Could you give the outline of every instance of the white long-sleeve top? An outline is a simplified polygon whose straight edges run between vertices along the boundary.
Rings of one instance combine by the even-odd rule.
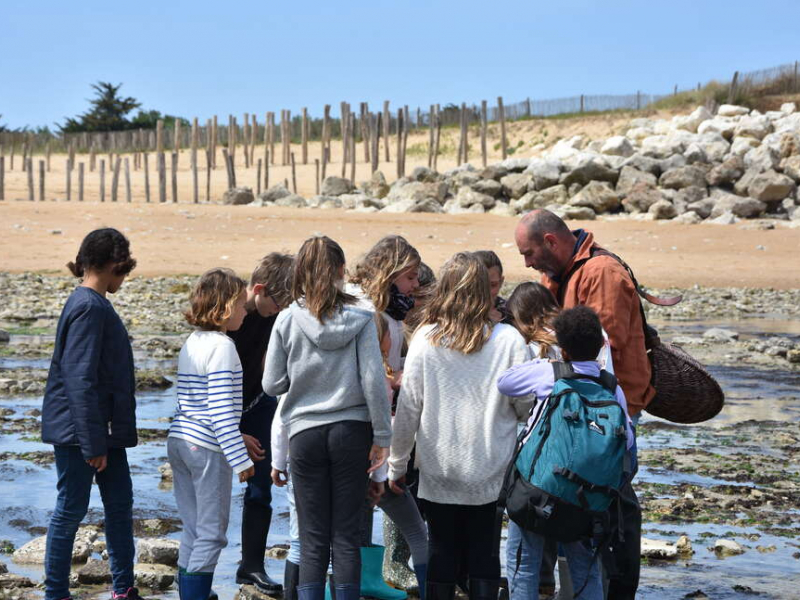
[[[178,438],[216,452],[222,452],[233,471],[239,473],[252,467],[253,463],[249,457],[239,428],[242,412],[242,367],[233,341],[223,333],[212,331],[195,331],[187,339],[180,352],[178,362],[177,401],[176,413],[169,431],[169,437]]]
[[[521,335],[511,325],[494,325],[490,338],[479,351],[470,354],[432,345],[428,338],[434,325],[422,326],[413,337],[406,360],[402,386],[399,398],[389,462],[389,479],[396,480],[405,474],[408,460],[416,438],[416,465],[420,472],[419,497],[444,504],[478,505],[487,504],[497,500],[504,473],[514,450],[518,422],[526,416],[533,402],[533,397],[511,398],[500,393],[495,384],[497,377],[511,366],[524,362],[530,358],[530,352]]]

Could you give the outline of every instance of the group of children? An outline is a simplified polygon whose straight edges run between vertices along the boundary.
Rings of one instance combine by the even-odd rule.
[[[445,263],[436,279],[415,248],[399,235],[383,237],[349,272],[342,247],[326,236],[308,238],[295,256],[272,253],[260,261],[248,284],[229,269],[215,268],[202,275],[192,290],[186,319],[194,328],[178,358],[176,411],[169,430],[167,450],[174,477],[174,493],[183,528],[177,565],[180,600],[209,600],[216,561],[227,542],[233,472],[247,485],[243,506],[242,557],[236,580],[291,600],[323,600],[329,564],[333,563],[330,590],[338,600],[357,600],[360,596],[401,600],[406,593],[387,586],[382,575],[384,549],[371,543],[374,506],[387,516],[384,537],[406,541],[422,599],[451,600],[460,580],[473,600],[496,600],[500,581],[499,540],[495,515],[503,474],[514,452],[519,424],[528,420],[552,389],[553,371],[540,368],[550,360],[575,360],[576,373],[613,368],[597,315],[583,307],[561,312],[551,293],[538,283],[521,283],[505,302],[498,294],[503,283],[502,264],[493,251],[460,252]],[[92,480],[98,483],[106,512],[106,531],[115,598],[139,598],[133,580],[132,491],[125,449],[136,444],[133,358],[126,330],[105,294],[116,292],[135,265],[127,239],[115,229],[100,229],[86,236],[71,271],[83,281],[71,295],[60,317],[42,416],[43,440],[55,445],[59,497],[48,531],[45,600],[68,600],[71,551],[78,525],[86,513]],[[545,540],[510,523],[508,544],[509,586],[512,600],[537,599]],[[288,488],[292,544],[281,587],[266,574],[263,559],[271,516],[271,484]],[[579,597],[585,600],[603,598],[599,571],[588,542],[565,546],[573,578],[588,581]],[[397,549],[391,558],[401,557],[399,568],[408,569],[408,555]]]

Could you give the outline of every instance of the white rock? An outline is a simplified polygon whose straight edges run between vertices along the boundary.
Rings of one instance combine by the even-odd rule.
[[[508,217],[515,217],[518,213],[510,204],[502,202],[498,202],[489,212],[491,214]]]
[[[684,144],[682,140],[674,136],[656,135],[645,138],[642,142],[641,150],[642,154],[655,158],[667,158],[674,154],[681,154],[684,149]]]
[[[12,558],[14,562],[22,564],[44,564],[46,541],[46,535],[33,539],[14,551]],[[76,536],[72,552],[72,562],[84,562],[88,559],[92,552],[93,542],[97,539],[98,533],[93,527],[80,527]]]
[[[772,124],[768,118],[764,116],[748,117],[744,117],[739,121],[734,129],[734,135],[740,137],[750,137],[761,140],[772,131]]]
[[[675,218],[674,221],[679,223],[688,224],[699,224],[704,220],[695,212],[690,210]]]
[[[541,190],[558,184],[561,170],[561,162],[554,160],[532,159],[529,166],[523,173],[533,176],[534,182],[535,190]]]
[[[631,140],[640,141],[646,138],[655,134],[654,128],[634,127],[627,130],[625,134],[625,137]]]
[[[738,332],[721,328],[713,328],[706,330],[703,334],[703,338],[712,341],[726,343],[730,343],[739,339],[739,336]]]
[[[635,150],[629,139],[623,136],[613,136],[605,141],[600,151],[603,154],[618,156],[628,157],[634,154]]]
[[[713,548],[716,554],[720,556],[731,556],[743,554],[744,550],[741,545],[733,540],[724,539],[720,539],[715,542]]]
[[[783,103],[780,108],[780,111],[787,115],[793,113],[797,110],[796,105],[794,102],[786,102],[788,103]]]
[[[745,137],[738,137],[733,139],[730,148],[730,154],[733,155],[743,157],[751,150],[759,146],[759,142],[753,138]]]
[[[688,164],[701,163],[708,162],[708,158],[705,151],[696,143],[693,143],[688,146],[683,155],[686,159]]]
[[[180,541],[176,539],[162,538],[140,538],[137,543],[137,560],[141,563],[171,565],[177,565],[178,556],[178,552],[180,545]]]
[[[491,196],[477,192],[467,187],[461,187],[457,193],[456,198],[462,207],[467,208],[475,204],[479,204],[486,208],[492,208],[496,203],[496,199]]]
[[[660,540],[656,540],[645,538],[641,538],[641,548],[640,552],[642,557],[665,560],[677,559],[678,555],[677,547],[674,543]]]
[[[717,114],[719,116],[728,117],[732,117],[746,115],[750,114],[750,109],[746,107],[736,105],[724,104],[719,107]]]
[[[712,119],[702,122],[698,127],[697,131],[699,134],[712,133],[719,133],[726,139],[731,139],[736,125],[736,121],[730,118],[717,116]]]
[[[706,222],[713,224],[722,225],[729,225],[737,223],[738,221],[737,217],[730,212],[726,212],[716,217],[708,219]]]
[[[775,169],[779,166],[780,160],[778,152],[772,147],[765,145],[761,145],[747,152],[744,156],[744,161],[745,167],[749,170],[753,170],[758,172],[762,172]]]

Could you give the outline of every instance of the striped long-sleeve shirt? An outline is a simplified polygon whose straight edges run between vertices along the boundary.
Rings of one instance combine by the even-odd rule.
[[[248,455],[239,427],[242,413],[242,367],[233,341],[222,333],[210,331],[195,331],[187,339],[181,350],[178,361],[177,402],[176,413],[170,428],[169,437],[179,438],[196,445],[224,454],[232,469],[238,474],[254,465]]]

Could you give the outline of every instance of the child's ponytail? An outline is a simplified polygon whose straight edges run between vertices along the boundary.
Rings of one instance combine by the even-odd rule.
[[[83,239],[78,253],[74,262],[70,262],[66,265],[72,274],[78,278],[84,277],[86,269],[101,270],[110,264],[114,264],[114,275],[121,275],[130,273],[136,266],[136,261],[131,255],[129,241],[122,233],[113,228],[103,228],[92,231]]]

